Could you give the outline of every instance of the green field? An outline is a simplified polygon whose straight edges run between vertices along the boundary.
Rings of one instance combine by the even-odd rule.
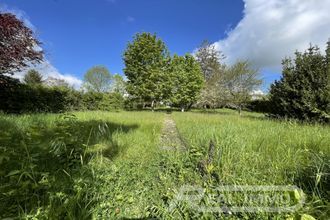
[[[11,217],[46,219],[95,219],[124,218],[211,219],[279,219],[300,218],[304,213],[319,219],[327,219],[330,215],[330,127],[316,124],[300,124],[293,121],[284,122],[269,120],[260,114],[244,112],[242,116],[231,110],[220,110],[207,112],[174,112],[170,114],[163,112],[75,112],[71,114],[42,114],[13,116],[0,114],[0,219]],[[270,213],[266,212],[238,213],[200,212],[190,207],[184,201],[173,203],[182,185],[193,185],[203,187],[211,195],[212,189],[225,185],[276,185],[297,186],[305,192],[299,195],[306,198],[304,205],[293,213]],[[164,149],[164,136],[171,132],[175,133],[181,143],[174,142],[168,149]],[[174,120],[177,129],[170,131],[163,128],[165,120]],[[200,201],[204,206],[214,205],[211,196]]]

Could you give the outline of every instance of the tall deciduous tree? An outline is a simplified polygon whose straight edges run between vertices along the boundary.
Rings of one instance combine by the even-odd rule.
[[[303,53],[299,52],[295,52],[295,59],[293,60],[290,58],[284,59],[282,63],[283,67],[282,78],[271,85],[270,96],[270,100],[273,106],[273,114],[277,116],[284,117],[294,118],[302,120],[330,121],[330,72],[329,68],[330,46],[330,42],[328,42],[328,46],[325,57],[321,54],[319,48],[315,46],[310,46],[308,50]]]
[[[262,80],[260,78],[258,70],[251,67],[250,63],[247,61],[238,61],[232,66],[228,68],[224,77],[224,83],[225,87],[228,91],[229,103],[233,104],[241,115],[241,110],[244,105],[251,99],[251,93],[256,89],[262,84]]]
[[[42,75],[37,71],[33,69],[31,70],[29,70],[25,75],[23,79],[23,80],[26,84],[33,85],[41,85],[43,82]]]
[[[210,108],[225,107],[228,102],[229,98],[229,94],[228,89],[226,86],[226,77],[228,69],[228,67],[224,65],[219,65],[219,67],[213,71],[212,75],[211,76],[205,83],[205,85],[201,93],[201,95],[198,101],[198,105],[203,107],[206,108]]]
[[[216,46],[211,44],[207,41],[203,41],[203,42],[195,54],[197,60],[201,67],[205,82],[205,84],[200,97],[198,101],[198,105],[205,107],[215,108],[222,105],[222,99],[221,89],[214,79],[219,79],[219,76],[222,72],[224,66],[221,62],[225,56],[219,51],[214,47]]]
[[[201,67],[203,75],[205,80],[208,81],[212,76],[220,67],[221,66],[220,61],[224,59],[224,55],[214,47],[216,46],[209,43],[209,42],[205,40],[198,49],[195,55],[197,60]]]
[[[187,54],[183,57],[175,55],[172,59],[171,64],[172,84],[171,101],[175,104],[181,107],[182,112],[183,111],[191,106],[197,99],[203,86],[203,81],[204,83],[202,72],[200,67],[193,56]]]
[[[102,66],[98,65],[100,66],[95,66],[88,70],[84,76],[84,86],[88,91],[101,92],[107,92],[109,91],[111,87],[112,79],[113,79],[110,73],[106,67]]]
[[[164,42],[155,35],[148,33],[140,33],[135,35],[133,42],[129,43],[123,57],[125,65],[124,72],[127,78],[126,89],[130,96],[144,102],[150,102],[153,110],[155,102],[163,100],[167,98],[169,76],[167,70],[169,62],[169,53]]]
[[[21,21],[17,19],[15,15],[8,13],[0,13],[0,75],[7,73],[8,74],[13,74],[13,72],[18,71],[27,66],[31,63],[36,62],[40,62],[43,58],[43,53],[40,47],[41,43],[33,36],[33,32]]]

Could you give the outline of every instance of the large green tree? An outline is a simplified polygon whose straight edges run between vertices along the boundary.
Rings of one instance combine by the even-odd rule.
[[[41,85],[43,82],[42,75],[37,71],[33,69],[31,70],[29,70],[25,75],[23,79],[23,80],[26,84],[33,85]]]
[[[133,42],[129,43],[123,57],[125,65],[124,72],[127,78],[126,89],[132,98],[138,99],[144,103],[150,102],[153,109],[155,102],[164,100],[168,97],[169,85],[168,83],[169,79],[168,69],[169,59],[169,53],[165,44],[165,43],[154,34],[146,33],[139,33],[135,35]]]
[[[293,60],[290,58],[284,59],[282,63],[283,67],[282,78],[271,85],[270,98],[273,108],[273,115],[281,117],[295,118],[301,120],[330,121],[330,73],[329,66],[330,60],[330,43],[329,41],[325,56],[321,54],[319,48],[311,45],[306,52],[296,52]]]
[[[172,58],[171,65],[171,83],[172,89],[171,96],[171,100],[173,104],[180,106],[182,112],[183,111],[191,106],[197,99],[203,86],[203,81],[204,83],[202,72],[200,67],[193,56],[188,54],[182,57],[176,55]]]
[[[88,70],[84,76],[84,84],[83,86],[88,90],[86,91],[99,92],[107,92],[110,90],[112,82],[112,77],[108,69],[104,66],[98,65],[99,66],[95,66]]]

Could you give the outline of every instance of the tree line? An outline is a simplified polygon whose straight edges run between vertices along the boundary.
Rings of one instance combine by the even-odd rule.
[[[242,108],[251,98],[251,94],[262,82],[259,76],[259,71],[253,67],[248,61],[239,61],[230,66],[220,62],[224,57],[215,47],[206,41],[202,44],[194,55],[188,54],[181,56],[175,55],[171,57],[164,42],[154,34],[146,33],[142,33],[135,36],[133,42],[129,43],[124,55],[125,68],[124,72],[127,78],[127,91],[132,100],[142,103],[143,107],[150,103],[152,110],[156,103],[164,103],[169,106],[180,107],[182,111],[189,109],[193,106],[198,107],[209,108],[226,107],[230,106],[237,109],[240,112]]]
[[[230,65],[224,63],[225,56],[213,45],[205,41],[201,45],[193,54],[188,53],[182,56],[175,54],[171,56],[166,44],[155,34],[147,33],[137,33],[128,44],[123,56],[125,79],[119,74],[112,75],[103,65],[94,66],[85,73],[82,89],[78,91],[71,87],[63,80],[54,78],[42,79],[42,75],[35,70],[29,70],[22,83],[12,77],[13,73],[21,70],[32,64],[38,63],[43,60],[43,53],[40,42],[35,38],[32,31],[13,15],[9,13],[0,13],[0,79],[1,101],[0,110],[10,113],[37,112],[56,112],[72,110],[106,110],[128,108],[132,109],[140,108],[171,107],[176,107],[184,111],[193,107],[198,108],[218,108],[227,107],[237,109],[239,113],[248,107],[252,109],[258,109],[272,117],[293,118],[301,120],[329,121],[330,106],[330,40],[324,56],[317,46],[312,46],[304,52],[295,52],[295,59],[287,58],[283,60],[282,78],[272,84],[268,95],[261,100],[253,101],[252,96],[254,91],[259,88],[262,83],[259,70],[246,60],[240,60]]]
[[[83,89],[81,90],[77,90],[70,86],[65,80],[52,77],[45,79],[42,76],[37,70],[33,69],[28,71],[21,82],[16,79],[12,79],[8,85],[9,86],[1,85],[1,99],[3,100],[0,105],[0,110],[9,113],[57,112],[81,110],[101,110],[106,111],[123,109],[125,104],[124,94],[124,79],[118,74],[111,75],[109,71],[104,66],[95,66],[87,71],[84,78]]]

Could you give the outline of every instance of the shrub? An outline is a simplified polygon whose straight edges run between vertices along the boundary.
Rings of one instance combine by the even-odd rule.
[[[0,86],[1,94],[1,100],[0,110],[7,113],[15,113],[38,112],[59,112],[66,111],[70,101],[67,99],[68,91],[57,88],[51,88],[40,86],[34,86],[22,84],[18,82],[12,81],[5,85],[4,84]]]
[[[253,100],[248,103],[247,105],[247,109],[251,110],[251,111],[263,113],[267,113],[271,112],[271,106],[270,102],[267,98],[263,98],[261,99]]]
[[[54,113],[78,110],[105,110],[103,111],[123,109],[125,101],[124,97],[118,92],[109,93],[91,92],[84,93],[71,88],[62,86],[48,87],[40,85],[36,85],[22,84],[17,80],[10,77],[1,76],[0,81],[0,100],[2,100],[0,104],[0,111],[7,113],[14,113],[18,114],[23,113],[48,112]]]
[[[103,94],[103,97],[99,105],[100,110],[105,110],[105,111],[123,109],[124,107],[124,100],[123,96],[119,93],[115,92],[111,93],[109,93]]]

